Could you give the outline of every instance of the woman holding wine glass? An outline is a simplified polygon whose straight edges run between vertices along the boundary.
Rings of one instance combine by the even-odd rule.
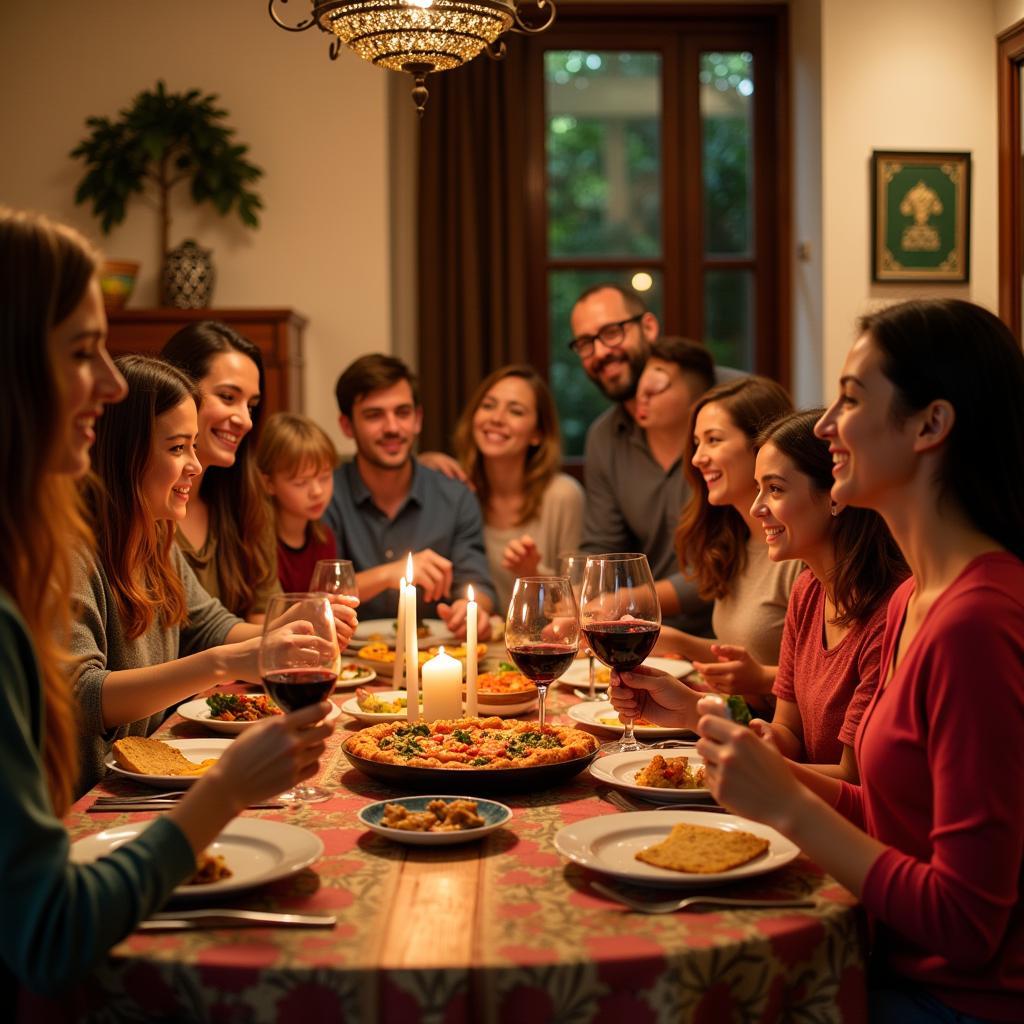
[[[596,657],[612,671],[612,686],[617,685],[623,672],[633,671],[647,658],[657,641],[661,627],[661,610],[652,574],[646,556],[638,553],[614,553],[589,557],[586,566],[581,594],[580,623],[586,642]],[[623,737],[619,742],[603,745],[603,751],[628,752],[643,749],[634,734],[634,719],[625,716]]]

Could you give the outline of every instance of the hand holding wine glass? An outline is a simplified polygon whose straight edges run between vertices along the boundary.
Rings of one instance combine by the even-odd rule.
[[[506,621],[505,639],[508,652],[520,672],[536,684],[539,697],[539,725],[542,733],[545,726],[545,702],[548,685],[565,672],[575,658],[579,644],[579,623],[577,606],[568,577],[521,577],[516,579]]]
[[[580,623],[586,642],[599,660],[612,670],[612,686],[621,685],[621,673],[635,670],[649,655],[660,633],[661,612],[652,574],[645,555],[636,553],[613,553],[589,557],[587,562],[581,596]],[[620,752],[640,750],[643,746],[634,737],[634,718],[626,717],[621,743],[606,744],[604,748]]]
[[[285,711],[294,711],[326,700],[336,684],[339,651],[334,618],[329,597],[322,594],[277,594],[269,600],[259,656],[260,675],[269,696]],[[281,802],[301,803],[318,802],[329,798],[329,793],[317,787],[299,786],[280,796]],[[275,624],[284,618],[291,624],[283,628]]]
[[[314,593],[323,593],[332,597],[332,610],[335,616],[340,648],[344,649],[353,635],[358,624],[358,619],[354,609],[359,606],[358,587],[353,564],[350,560],[336,559],[323,559],[317,561],[310,582],[310,591]]]

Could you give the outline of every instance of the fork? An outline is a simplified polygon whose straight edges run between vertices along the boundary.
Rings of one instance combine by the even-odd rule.
[[[627,811],[674,810],[697,810],[715,813],[728,813],[726,809],[716,804],[691,802],[657,805],[632,800],[616,790],[608,790],[600,794],[601,798],[622,810]]]
[[[149,802],[153,801],[157,802],[177,800],[184,796],[189,790],[171,790],[137,796],[121,796],[105,794],[99,795],[93,803],[97,804],[122,803],[126,802],[137,803]]]
[[[626,895],[602,883],[594,881],[590,886],[603,895],[641,913],[652,914],[670,913],[700,905],[739,908],[808,908],[816,906],[814,900],[797,898],[776,900],[741,898],[707,895],[696,895],[678,899],[658,901],[642,900]]]

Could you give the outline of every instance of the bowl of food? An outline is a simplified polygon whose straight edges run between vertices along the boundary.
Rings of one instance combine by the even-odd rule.
[[[358,815],[361,822],[372,831],[394,841],[414,845],[449,845],[479,839],[501,827],[512,819],[512,810],[504,804],[490,800],[460,796],[425,796],[400,797],[371,804],[361,810]]]
[[[477,678],[477,692],[479,702],[491,707],[518,706],[537,698],[537,688],[535,683],[519,672],[515,666],[507,662],[500,662],[495,670],[479,674]]]

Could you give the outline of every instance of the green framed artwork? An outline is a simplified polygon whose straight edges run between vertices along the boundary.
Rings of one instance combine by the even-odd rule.
[[[872,157],[873,201],[872,250],[872,279],[877,282],[967,282],[969,278],[970,216],[970,152],[876,151]]]

